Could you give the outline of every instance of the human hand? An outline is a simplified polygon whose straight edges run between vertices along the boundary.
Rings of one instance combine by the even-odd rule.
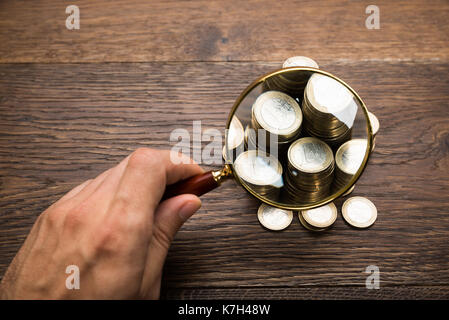
[[[200,199],[193,195],[186,194],[174,197],[159,203],[167,185],[204,171],[196,164],[173,164],[170,160],[170,152],[143,148],[131,154],[115,167],[104,172],[94,179],[87,181],[73,189],[52,205],[39,216],[23,245],[9,267],[0,285],[0,297],[15,299],[109,299],[144,298],[155,299],[159,297],[163,265],[171,242],[180,226],[202,205]],[[66,268],[70,265],[78,266],[80,273],[80,290],[70,290],[66,289]]]

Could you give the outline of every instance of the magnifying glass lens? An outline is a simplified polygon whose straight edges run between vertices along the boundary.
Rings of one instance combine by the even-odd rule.
[[[349,189],[360,175],[368,159],[372,139],[367,111],[362,101],[352,89],[339,79],[325,72],[311,68],[287,68],[273,73],[254,83],[238,99],[231,112],[224,151],[226,162],[231,166],[235,177],[251,194],[268,204],[288,209],[303,209],[317,206],[329,202]]]

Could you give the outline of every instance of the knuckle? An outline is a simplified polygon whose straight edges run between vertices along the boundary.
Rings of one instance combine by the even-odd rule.
[[[43,222],[44,220],[46,224],[52,226],[56,226],[61,220],[61,213],[55,210],[49,210],[44,212],[43,212],[40,217],[40,218]]]
[[[105,225],[98,229],[95,234],[95,240],[93,244],[93,248],[95,255],[118,252],[122,246],[121,236],[117,229],[114,225]]]
[[[140,168],[158,164],[159,158],[156,153],[156,150],[151,149],[147,148],[140,148],[135,151],[131,155],[129,160],[128,165],[132,167]]]
[[[89,215],[90,211],[89,203],[85,202],[84,202],[72,209],[67,211],[64,218],[64,227],[70,229],[74,229],[84,224],[84,221],[88,215]]]
[[[125,196],[118,195],[114,201],[114,205],[111,209],[110,215],[116,217],[115,222],[116,229],[121,230],[125,232],[141,233],[147,231],[146,222],[146,217],[143,213],[138,210],[133,210],[131,203],[132,201],[129,197]]]

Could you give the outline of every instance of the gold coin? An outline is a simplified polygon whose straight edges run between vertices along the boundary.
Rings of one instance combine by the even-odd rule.
[[[318,64],[312,59],[308,57],[302,56],[294,56],[285,60],[283,64],[282,68],[293,67],[308,67],[319,68]]]
[[[336,153],[335,158],[336,164],[338,168],[346,174],[353,175],[357,172],[361,165],[365,156],[367,147],[367,139],[353,139],[346,142],[340,146]]]
[[[315,73],[311,77],[308,82],[305,93],[308,101],[313,108],[323,113],[334,114],[332,115],[340,114],[344,111],[348,111],[348,120],[352,119],[351,125],[346,124],[347,121],[343,121],[348,127],[352,127],[352,123],[355,117],[357,110],[357,106],[355,103],[353,94],[341,83],[325,75]]]
[[[374,137],[377,133],[380,127],[380,124],[378,118],[372,113],[368,111],[368,113],[369,119],[372,127],[373,133],[373,135]]]
[[[260,127],[273,134],[284,136],[291,136],[295,134],[300,127],[302,122],[302,113],[299,105],[293,98],[286,94],[278,91],[267,91],[260,95],[253,104],[252,111],[254,119]]]
[[[226,145],[228,149],[234,149],[241,145],[243,145],[242,144],[244,140],[244,131],[243,126],[239,119],[235,116],[234,116],[231,121],[229,129],[227,131],[226,141]]]
[[[284,229],[288,227],[291,223],[293,218],[293,211],[281,209],[264,204],[261,204],[258,210],[258,217],[259,221],[262,225],[268,229],[275,231],[279,231]]]
[[[310,231],[318,232],[327,230],[325,229],[327,228],[319,228],[313,227],[313,226],[308,224],[305,220],[301,211],[298,211],[298,218],[302,226],[306,229]]]
[[[360,228],[367,228],[371,226],[375,222],[377,218],[377,209],[373,203],[366,198],[357,196],[347,199],[344,203],[342,209],[342,215],[346,222],[355,227]]]
[[[319,207],[303,211],[302,210],[302,215],[306,222],[312,226],[318,228],[327,228],[331,226],[336,220],[337,216],[337,209],[334,203],[329,203],[329,204]]]
[[[234,163],[234,168],[237,175],[244,181],[254,185],[263,186],[271,186],[279,188],[283,185],[282,178],[282,167],[279,161],[274,157],[265,153],[254,150],[250,150],[242,153],[238,156]]]
[[[306,138],[301,138],[292,143],[288,150],[288,158],[290,163],[298,170],[309,173],[315,173],[323,171],[331,165],[334,161],[332,150],[327,144],[316,138],[312,137],[304,137]]]

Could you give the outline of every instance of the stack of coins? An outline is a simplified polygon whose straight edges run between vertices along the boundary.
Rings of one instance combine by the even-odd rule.
[[[227,130],[225,140],[225,144],[223,148],[223,156],[224,160],[228,163],[232,163],[235,158],[243,151],[244,147],[244,133],[243,126],[239,119],[234,115],[230,124],[229,130]]]
[[[296,99],[300,104],[304,93],[304,89],[311,74],[306,72],[290,72],[288,73],[281,74],[268,78],[264,83],[264,91],[273,90],[284,92],[290,95]],[[295,56],[287,59],[283,64],[282,68],[293,67],[308,67],[319,68],[318,64],[312,59],[307,57],[301,56]]]
[[[364,157],[366,153],[367,143],[367,139],[352,139],[341,145],[337,151],[335,157],[336,168],[335,171],[335,178],[333,184],[333,190],[336,191],[346,186],[349,182],[353,176],[359,169],[363,161]],[[352,187],[345,195],[349,194],[353,189]]]
[[[275,157],[259,151],[253,150],[249,150],[240,154],[235,160],[234,165],[235,172],[240,179],[253,191],[271,200],[277,199],[279,195],[279,192],[283,185],[283,181],[282,174],[283,170],[281,164]]]
[[[334,169],[334,158],[331,148],[324,142],[314,137],[303,137],[292,143],[288,150],[287,157],[288,158],[287,171],[285,175],[285,189],[287,192],[287,199],[291,201],[299,201],[316,202],[328,196],[333,179]]]
[[[251,145],[256,146],[263,151],[273,153],[273,143],[277,154],[277,155],[286,151],[287,147],[291,141],[295,140],[301,132],[301,126],[303,118],[299,104],[292,98],[286,94],[278,91],[268,91],[263,93],[257,98],[252,107],[252,113],[251,126],[247,128],[246,137],[246,141],[248,144],[248,149],[252,149]]]
[[[337,209],[334,203],[330,203],[330,204],[315,208],[298,212],[298,217],[302,225],[307,229],[311,231],[323,231],[329,229],[333,225],[336,220],[337,216]]]
[[[301,103],[304,93],[304,89],[310,77],[311,73],[303,72],[297,72],[293,71],[291,72],[275,75],[265,80],[263,87],[263,91],[278,91],[286,93],[291,96],[297,101]]]
[[[317,137],[327,143],[332,147],[337,147],[344,142],[351,138],[352,128],[358,107],[351,92],[342,84],[328,76],[319,74],[315,74],[310,77],[304,92],[304,98],[302,104],[302,109],[305,119],[304,124],[304,128],[309,135]]]

